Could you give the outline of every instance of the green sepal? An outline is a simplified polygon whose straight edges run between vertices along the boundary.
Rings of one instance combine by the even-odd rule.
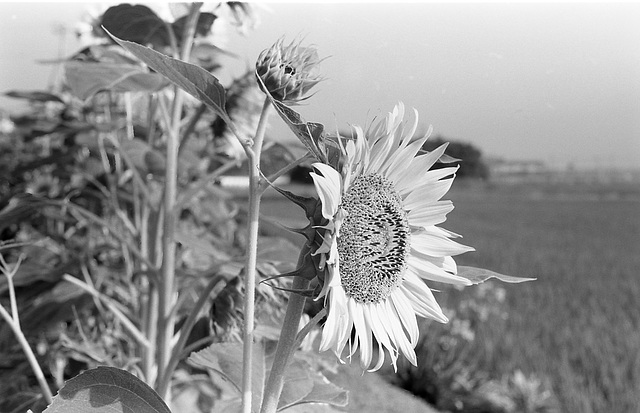
[[[308,218],[312,218],[315,214],[319,202],[316,198],[300,196],[276,186],[267,181],[271,187],[278,191],[282,195],[303,209],[305,213]]]
[[[284,291],[297,294],[308,298],[312,298],[315,297],[315,293],[316,289],[292,289],[278,286],[268,283],[266,284],[270,286],[273,288]]]
[[[260,281],[260,283],[266,283],[269,281],[274,280],[279,278],[292,277],[302,277],[304,278],[302,274],[303,273],[302,268],[301,268],[285,273],[275,275],[267,277]]]
[[[312,242],[314,239],[316,234],[316,230],[315,229],[311,223],[308,223],[306,227],[300,228],[295,228],[284,226],[286,225],[279,224],[279,226],[291,232],[302,235],[306,238],[308,242]]]

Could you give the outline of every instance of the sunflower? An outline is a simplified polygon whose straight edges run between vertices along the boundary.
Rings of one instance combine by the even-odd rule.
[[[358,126],[354,126],[355,140],[348,140],[345,148],[338,136],[343,160],[340,172],[325,163],[315,163],[312,176],[322,207],[322,215],[327,222],[319,229],[323,242],[313,253],[320,256],[323,284],[319,297],[323,297],[328,311],[322,334],[320,351],[332,350],[342,362],[344,352],[349,361],[359,349],[360,366],[372,372],[381,368],[387,351],[395,369],[399,353],[403,354],[413,365],[417,364],[415,350],[419,333],[416,315],[444,322],[448,321],[424,280],[463,285],[471,285],[468,279],[456,275],[457,269],[453,256],[474,249],[453,241],[458,235],[436,226],[446,220],[446,216],[453,208],[451,201],[441,200],[452,184],[458,166],[429,170],[446,150],[446,143],[433,151],[416,156],[429,136],[413,138],[418,122],[416,110],[413,124],[403,123],[404,105],[400,102],[392,112],[365,132]],[[376,343],[378,360],[372,368]]]
[[[288,105],[298,104],[310,97],[309,91],[323,79],[317,72],[318,66],[321,61],[314,46],[302,47],[300,43],[291,42],[288,46],[284,45],[284,40],[280,39],[269,48],[261,52],[256,63],[256,74],[261,89],[272,96],[275,100]]]

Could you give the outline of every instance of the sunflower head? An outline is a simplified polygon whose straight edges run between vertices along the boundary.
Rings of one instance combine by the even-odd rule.
[[[264,92],[270,94],[275,100],[287,104],[296,104],[310,97],[309,91],[323,79],[316,72],[320,61],[317,51],[314,47],[303,47],[298,43],[292,42],[288,46],[283,44],[283,38],[278,41],[259,55],[256,65],[256,76],[258,77],[260,86]]]
[[[452,202],[441,200],[453,182],[457,167],[447,167],[435,170],[430,169],[443,154],[446,144],[431,152],[419,153],[428,136],[413,137],[419,120],[415,112],[414,123],[404,124],[404,105],[398,104],[391,113],[365,131],[355,126],[356,138],[343,145],[339,171],[326,164],[316,163],[312,177],[322,205],[322,214],[328,223],[318,228],[322,240],[315,252],[326,265],[320,275],[323,287],[319,297],[324,297],[328,312],[321,343],[321,350],[331,349],[341,359],[345,350],[350,359],[359,348],[361,368],[375,370],[382,365],[386,349],[394,366],[400,352],[416,365],[414,348],[418,339],[417,316],[428,317],[444,323],[447,319],[424,281],[469,285],[469,280],[458,276],[453,256],[473,249],[453,241],[458,235],[435,226],[445,221],[447,213],[453,209]],[[373,344],[378,344],[378,362],[372,368]]]

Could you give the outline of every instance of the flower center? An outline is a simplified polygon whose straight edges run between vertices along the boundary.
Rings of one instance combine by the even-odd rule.
[[[357,177],[342,199],[342,208],[348,213],[341,225],[338,240],[338,250],[340,262],[340,272],[341,282],[346,294],[361,303],[373,303],[383,301],[401,283],[403,273],[406,267],[406,258],[410,249],[410,229],[400,196],[396,192],[391,181],[377,174]]]

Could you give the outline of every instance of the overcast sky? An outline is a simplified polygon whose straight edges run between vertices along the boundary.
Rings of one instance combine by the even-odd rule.
[[[232,36],[227,46],[243,58],[232,67],[237,70],[254,61],[259,52],[283,35],[291,38],[300,35],[318,47],[320,56],[331,56],[322,63],[321,73],[327,78],[307,105],[299,109],[307,119],[324,123],[330,127],[365,123],[375,115],[389,111],[398,100],[417,109],[425,126],[433,125],[435,133],[453,139],[469,141],[480,147],[486,155],[514,159],[542,159],[553,165],[573,164],[582,167],[639,166],[640,155],[640,3],[603,4],[499,3],[488,4],[432,3],[363,3],[355,4],[268,4],[269,10],[260,9],[261,25],[246,38]],[[46,88],[50,67],[35,64],[35,59],[57,58],[59,41],[52,33],[57,22],[70,27],[81,18],[85,5],[77,3],[19,4],[0,3],[0,90]],[[69,34],[65,51],[70,54],[77,46]],[[5,109],[9,101],[3,97],[0,103]],[[274,132],[284,131],[276,126]]]

